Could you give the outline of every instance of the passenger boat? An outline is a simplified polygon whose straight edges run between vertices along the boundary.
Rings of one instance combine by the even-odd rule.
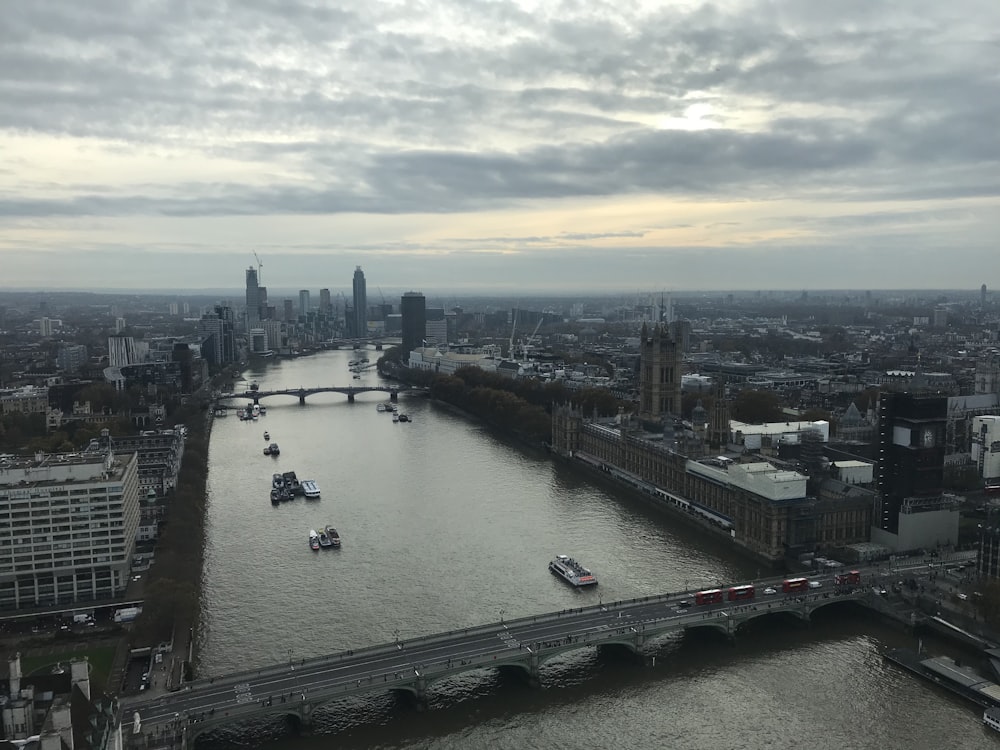
[[[318,533],[314,529],[310,529],[309,534],[309,545],[312,550],[319,550],[320,546],[319,537]]]
[[[266,450],[269,451],[268,455],[275,456],[280,455],[280,451],[279,447],[277,443],[271,442]]]
[[[324,548],[328,548],[332,546],[332,543],[329,537],[324,530],[319,532],[319,542],[320,546]]]
[[[1000,707],[993,706],[986,709],[983,715],[983,723],[996,731],[1000,732]]]
[[[272,488],[270,492],[270,498],[272,503],[277,504],[281,501],[281,491],[277,488]]]
[[[379,403],[376,408],[376,411],[380,413],[384,413],[387,409],[385,404],[381,403]]]
[[[270,440],[270,436],[268,431],[263,432],[263,436],[264,440]]]
[[[260,412],[260,407],[258,404],[254,404],[251,408],[251,414],[254,418],[255,417],[259,416]]]
[[[549,564],[550,571],[572,585],[578,587],[596,585],[598,581],[591,571],[573,559],[565,555],[557,555],[556,559],[552,560]]]
[[[331,543],[331,547],[339,548],[341,545],[341,539],[338,532],[334,527],[327,525],[324,530],[328,537]]]
[[[401,422],[407,422],[411,421],[407,414],[399,414],[398,417],[398,421]]]
[[[399,415],[395,413],[393,413],[393,421],[394,423],[398,423],[400,420]]]
[[[266,408],[264,405],[260,405],[259,408],[259,414],[262,415],[266,415]]]
[[[303,480],[301,483],[302,490],[305,497],[314,499],[320,497],[320,489],[314,480]]]

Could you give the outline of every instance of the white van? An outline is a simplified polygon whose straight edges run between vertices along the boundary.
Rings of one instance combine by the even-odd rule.
[[[822,585],[821,581],[814,580],[810,580],[808,585],[810,589],[816,589],[821,587]]]

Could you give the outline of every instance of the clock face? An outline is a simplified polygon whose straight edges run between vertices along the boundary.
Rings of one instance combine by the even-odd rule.
[[[934,434],[932,429],[926,428],[923,432],[922,439],[922,443],[924,447],[933,447],[934,443]]]

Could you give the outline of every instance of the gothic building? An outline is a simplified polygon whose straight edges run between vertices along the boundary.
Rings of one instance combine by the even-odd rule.
[[[681,411],[681,392],[683,349],[677,337],[673,335],[668,327],[662,324],[656,324],[650,332],[645,323],[641,330],[640,352],[639,419],[659,423],[666,415],[675,414],[679,415]]]

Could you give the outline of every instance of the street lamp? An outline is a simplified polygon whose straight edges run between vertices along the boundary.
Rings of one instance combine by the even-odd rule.
[[[504,618],[505,610],[501,608],[499,611],[500,619],[500,623],[504,625]]]
[[[288,647],[287,652],[289,665],[290,669],[293,669],[292,660],[292,650]]]

